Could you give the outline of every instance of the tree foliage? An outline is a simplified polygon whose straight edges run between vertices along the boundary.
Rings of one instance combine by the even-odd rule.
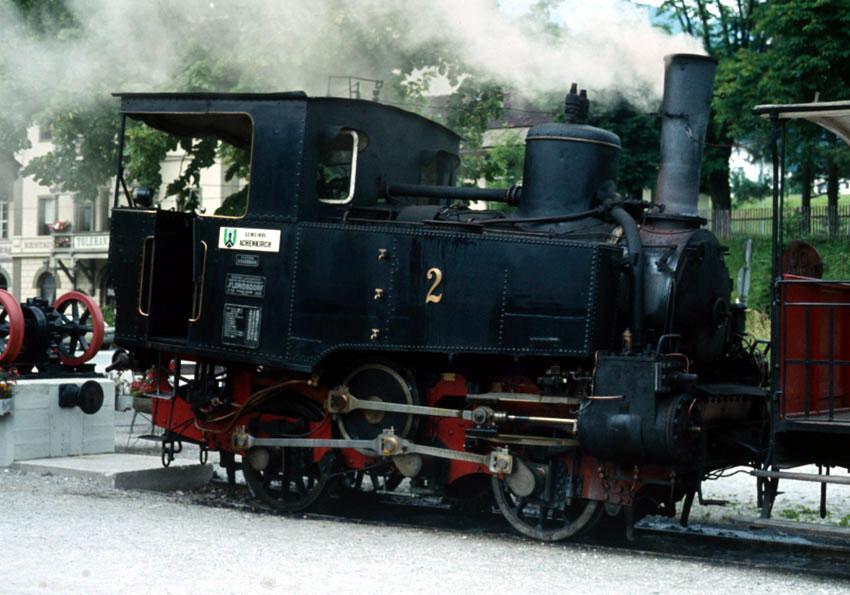
[[[850,47],[846,43],[846,33],[850,25],[850,13],[844,0],[778,0],[757,6],[754,36],[761,43],[740,49],[722,65],[718,87],[722,100],[717,103],[717,118],[736,138],[749,140],[749,147],[756,154],[765,154],[769,144],[769,128],[763,120],[752,115],[750,109],[753,105],[767,103],[793,103],[850,99]],[[812,185],[818,174],[826,176],[832,227],[838,222],[834,214],[838,199],[838,177],[850,173],[850,151],[831,134],[809,122],[788,126],[786,137],[786,154],[788,170],[793,174],[793,182],[801,188],[804,217],[808,217]]]
[[[107,100],[90,104],[84,108],[73,111],[56,111],[51,113],[49,119],[54,148],[50,153],[32,159],[22,171],[22,175],[33,175],[40,184],[72,193],[81,200],[93,200],[104,185],[114,174],[116,162],[116,132],[119,123],[114,110]]]
[[[660,155],[660,119],[653,114],[648,114],[634,106],[622,95],[615,93],[599,101],[595,101],[592,107],[589,122],[595,126],[612,131],[620,137],[623,148],[619,158],[618,188],[621,193],[633,198],[641,198],[643,188],[654,188],[656,180]]]

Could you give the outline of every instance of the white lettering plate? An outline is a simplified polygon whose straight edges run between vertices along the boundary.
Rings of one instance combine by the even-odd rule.
[[[266,252],[279,252],[280,248],[280,230],[221,226],[219,235],[218,248],[221,249]]]

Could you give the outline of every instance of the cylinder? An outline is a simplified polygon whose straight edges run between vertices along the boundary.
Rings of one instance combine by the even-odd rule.
[[[601,192],[612,192],[617,173],[619,152],[621,144],[619,137],[611,132],[587,125],[567,123],[551,123],[534,127],[529,131],[526,141],[522,196],[520,200],[517,215],[523,218],[546,217],[557,217],[588,210]]]
[[[705,138],[709,117],[717,61],[707,56],[684,54],[673,54],[665,57],[665,70],[664,91],[661,110],[662,122],[661,151],[661,165],[657,180],[657,203],[663,206],[662,216],[698,217],[698,200],[701,163]]]

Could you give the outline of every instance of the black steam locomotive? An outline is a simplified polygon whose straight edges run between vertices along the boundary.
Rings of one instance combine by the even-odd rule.
[[[146,370],[156,423],[164,429],[163,462],[167,465],[182,440],[220,451],[231,472],[239,454],[245,479],[254,494],[283,512],[302,510],[331,494],[385,489],[436,495],[469,506],[493,500],[520,532],[544,540],[566,539],[591,526],[604,513],[624,512],[628,522],[649,511],[673,514],[684,497],[683,520],[704,476],[717,468],[760,459],[766,428],[764,372],[758,353],[745,342],[744,309],[734,304],[723,249],[697,214],[699,171],[716,63],[705,56],[668,56],[662,112],[662,162],[655,204],[622,199],[615,191],[620,138],[585,123],[587,97],[570,92],[563,121],[529,130],[522,187],[498,190],[455,187],[459,137],[446,128],[412,113],[372,102],[308,97],[302,94],[121,94],[122,131],[128,118],[180,137],[213,137],[250,157],[251,173],[234,214],[218,216],[158,209],[126,187],[119,167],[109,256],[117,302],[116,340],[139,370]],[[466,203],[482,200],[516,205],[516,210],[472,210]],[[191,378],[183,374],[188,362],[195,364]]]

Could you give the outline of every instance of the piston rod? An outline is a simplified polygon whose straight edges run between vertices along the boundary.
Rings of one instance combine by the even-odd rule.
[[[472,410],[465,410],[434,407],[358,399],[344,388],[329,391],[326,405],[328,412],[336,414],[345,414],[358,410],[452,418],[472,421],[477,425],[484,425],[493,422],[523,422],[551,426],[567,426],[572,432],[576,432],[577,420],[573,418],[568,418],[514,415],[501,412],[495,412],[488,407],[477,407]]]
[[[373,452],[376,456],[392,457],[413,454],[466,462],[482,465],[488,468],[492,474],[511,474],[513,467],[513,458],[505,448],[498,448],[487,454],[473,453],[417,444],[396,435],[392,429],[383,430],[382,434],[373,439],[323,439],[301,438],[259,438],[247,433],[243,427],[233,433],[233,446],[238,450],[246,450],[256,447],[291,448],[354,448]]]

